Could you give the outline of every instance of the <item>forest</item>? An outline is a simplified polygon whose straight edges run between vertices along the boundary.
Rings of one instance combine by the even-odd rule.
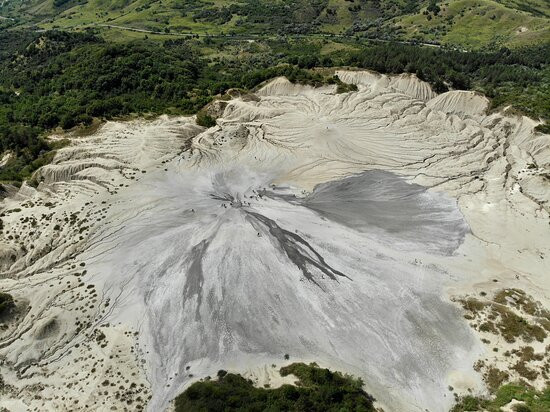
[[[268,79],[282,75],[287,76],[291,81],[319,85],[334,81],[332,75],[314,69],[346,66],[373,70],[383,73],[413,73],[432,84],[436,91],[443,92],[449,89],[473,89],[484,93],[492,99],[493,109],[511,104],[520,112],[536,118],[550,119],[550,44],[514,49],[501,48],[492,52],[482,51],[462,52],[458,50],[393,43],[354,41],[329,53],[322,52],[329,40],[282,37],[251,44],[236,45],[222,38],[192,39],[188,38],[170,39],[160,43],[146,38],[119,44],[107,42],[91,31],[70,33],[57,31],[38,32],[0,31],[0,43],[7,46],[0,49],[0,153],[11,152],[15,155],[0,171],[0,181],[22,182],[52,157],[51,151],[55,149],[43,138],[46,133],[56,128],[70,129],[79,125],[89,125],[94,118],[104,119],[141,114],[194,114],[216,96],[231,88],[252,89]],[[206,53],[207,48],[221,53]],[[548,132],[548,125],[540,128]]]

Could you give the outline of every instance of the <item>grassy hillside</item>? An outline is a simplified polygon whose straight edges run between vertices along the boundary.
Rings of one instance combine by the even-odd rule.
[[[206,35],[293,35],[331,34],[369,38],[414,40],[474,48],[497,45],[518,46],[550,41],[550,3],[545,0],[300,0],[189,0],[184,2],[175,0],[5,0],[0,4],[0,16],[12,17],[14,21],[1,21],[0,25],[36,25],[41,28],[79,29],[91,26],[109,30],[106,25],[175,34],[190,33]]]
[[[425,7],[418,14],[403,16],[393,20],[395,24],[401,27],[405,38],[423,41],[438,41],[444,44],[453,44],[460,45],[470,48],[485,45],[502,45],[515,46],[550,41],[550,3],[539,0],[520,2],[504,0],[499,1],[485,0],[457,0],[438,3],[436,8]],[[519,7],[518,3],[523,6],[523,10]]]
[[[281,376],[295,375],[297,379],[294,385],[286,384],[274,389],[254,387],[253,382],[239,375],[220,370],[217,380],[206,379],[195,383],[175,399],[175,412],[202,411],[206,412],[233,411],[249,412],[256,411],[295,411],[328,412],[350,411],[363,412],[372,412],[377,411],[373,405],[374,398],[362,389],[363,383],[360,379],[318,367],[314,362],[308,365],[302,363],[294,363],[280,369]]]

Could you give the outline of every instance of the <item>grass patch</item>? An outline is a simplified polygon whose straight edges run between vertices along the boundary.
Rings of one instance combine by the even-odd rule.
[[[466,312],[465,319],[477,322],[472,325],[479,331],[502,336],[509,343],[513,343],[518,339],[528,342],[537,341],[542,343],[547,336],[545,328],[548,321],[548,312],[542,308],[541,304],[535,301],[524,292],[516,289],[504,289],[495,294],[493,301],[482,301],[471,297],[459,300]]]

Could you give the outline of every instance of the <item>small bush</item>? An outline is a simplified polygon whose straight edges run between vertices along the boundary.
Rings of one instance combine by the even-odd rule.
[[[341,82],[341,83],[338,84],[336,92],[338,94],[357,91],[358,89],[357,85],[353,84],[350,84]]]
[[[14,299],[13,298],[10,294],[2,292],[0,292],[0,315],[2,315],[6,313],[15,307]]]
[[[362,390],[363,382],[359,379],[326,369],[320,368],[315,364],[294,363],[280,370],[282,377],[293,373],[299,380],[296,385],[284,385],[276,389],[260,388],[255,387],[252,381],[237,374],[227,373],[222,370],[218,373],[218,381],[207,380],[196,382],[175,399],[176,412],[199,411],[217,412],[224,411],[304,411],[312,412],[339,411],[357,411],[368,412],[375,411],[373,406],[374,398]]]
[[[216,126],[216,121],[213,117],[202,111],[197,114],[196,121],[196,123],[201,126],[209,128],[215,126]]]
[[[546,124],[541,124],[535,127],[535,130],[541,133],[548,134],[550,134],[550,123],[544,123]]]

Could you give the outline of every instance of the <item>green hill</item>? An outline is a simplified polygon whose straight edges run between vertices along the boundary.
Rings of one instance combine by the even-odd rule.
[[[86,27],[99,27],[106,31],[110,25],[162,33],[181,34],[186,33],[220,35],[335,35],[431,42],[471,48],[496,45],[517,46],[550,41],[550,3],[545,0],[423,0],[222,0],[113,0],[4,0],[0,5],[0,16],[10,17],[15,21],[4,21],[4,25],[35,25],[42,28],[80,29]]]

